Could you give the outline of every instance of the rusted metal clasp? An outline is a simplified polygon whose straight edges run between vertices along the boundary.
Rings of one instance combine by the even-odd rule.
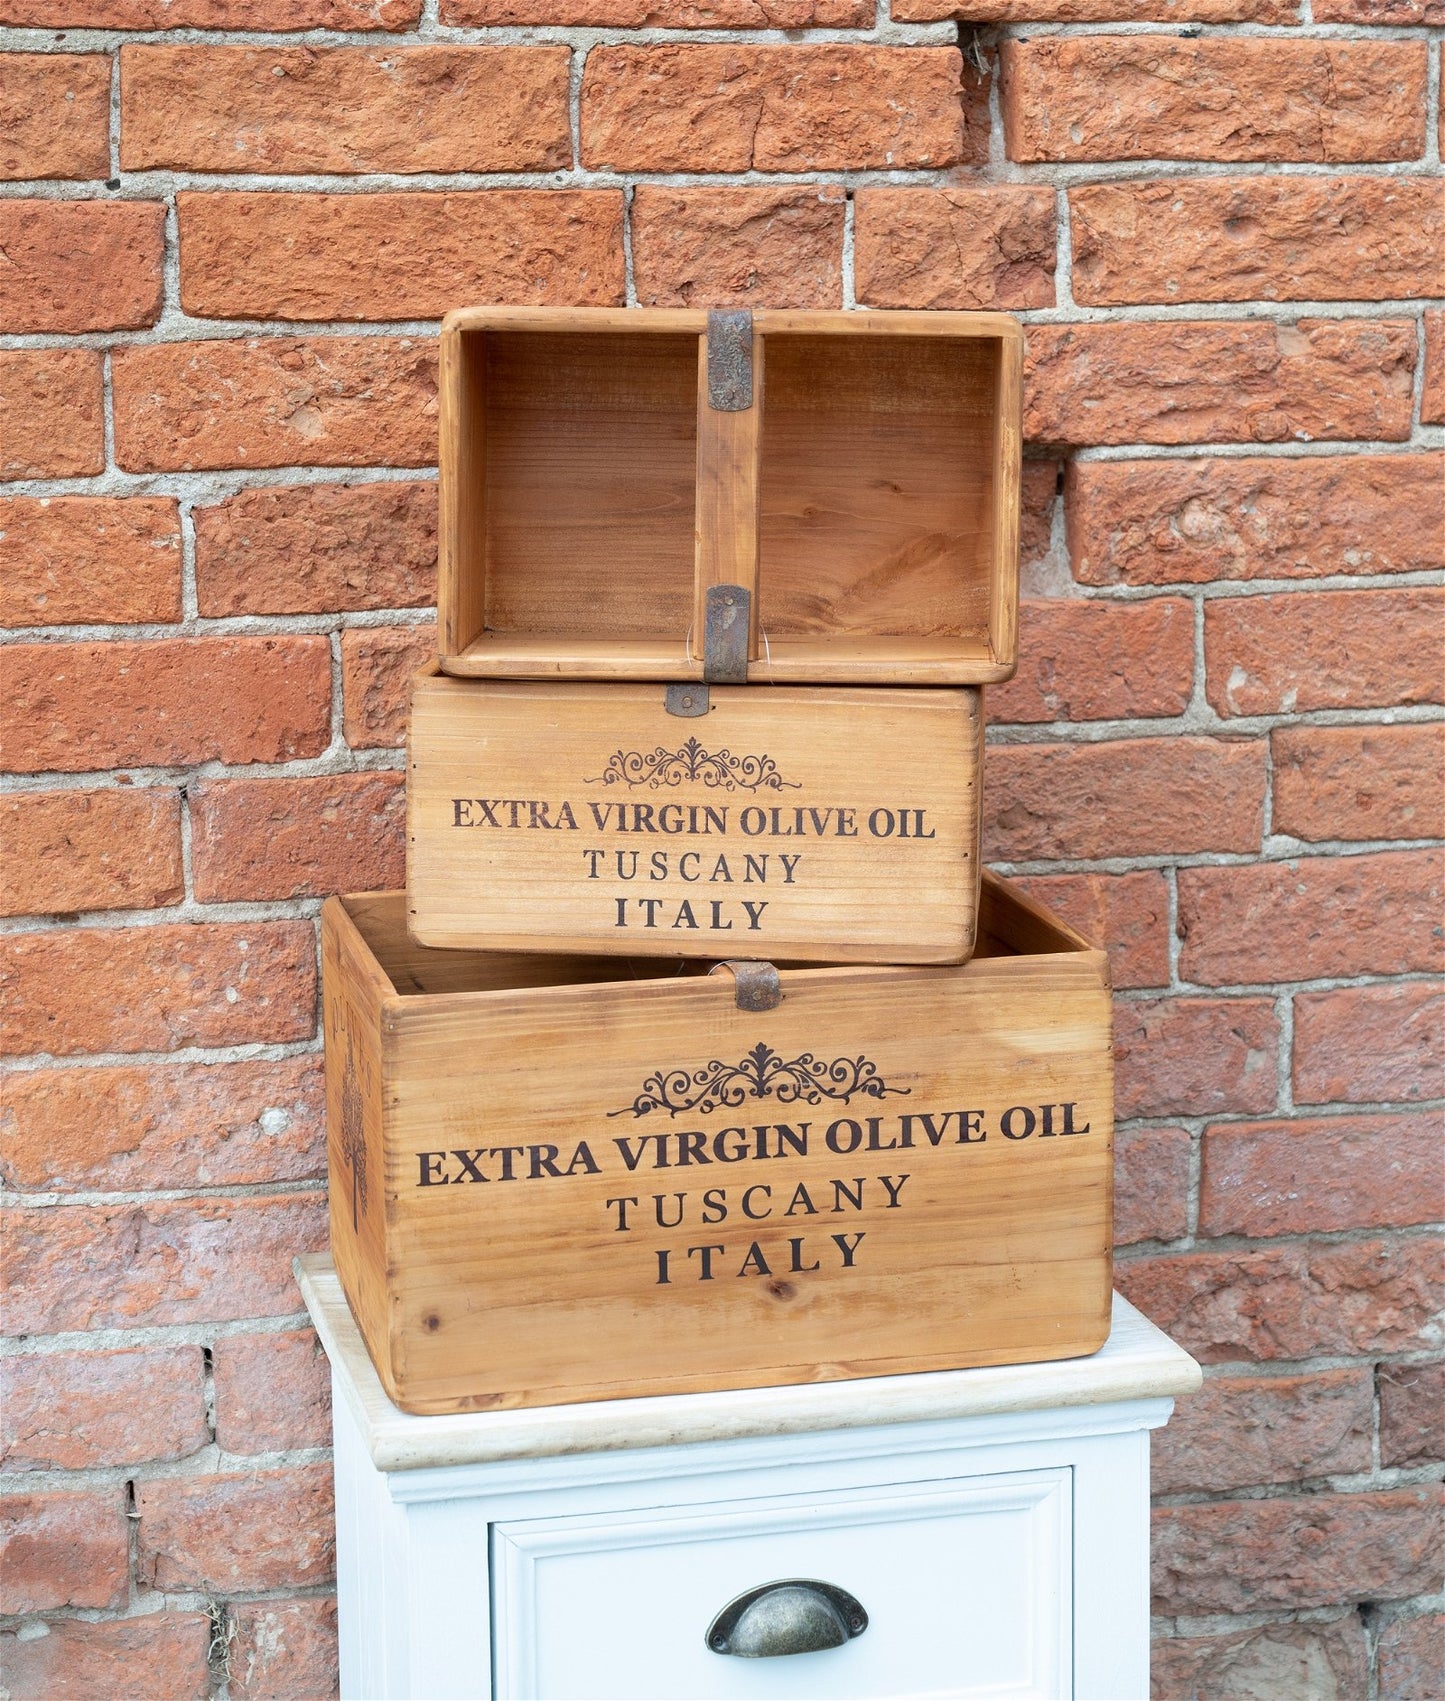
[[[707,381],[709,406],[716,411],[739,412],[749,410],[753,404],[753,324],[751,311],[741,310],[709,310],[707,324]]]
[[[670,684],[665,689],[664,704],[667,714],[683,718],[695,718],[708,714],[710,707],[710,693],[707,685],[687,684]]]
[[[774,965],[765,961],[739,960],[728,960],[714,965],[708,972],[710,976],[724,969],[731,971],[734,977],[737,1009],[753,1012],[767,1011],[777,1008],[783,997],[779,973]]]
[[[706,682],[721,684],[743,684],[747,683],[750,624],[750,592],[740,585],[718,584],[709,586],[706,591],[703,640],[703,675]]]

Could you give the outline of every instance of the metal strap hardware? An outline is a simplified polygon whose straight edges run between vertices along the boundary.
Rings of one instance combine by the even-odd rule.
[[[685,684],[669,684],[665,690],[664,705],[667,713],[683,718],[693,718],[706,715],[710,708],[710,694],[707,685]]]
[[[752,357],[753,323],[750,310],[709,310],[707,324],[707,378],[709,406],[716,411],[733,412],[747,411],[753,404],[753,368]]]
[[[750,592],[739,585],[719,584],[706,588],[703,641],[703,674],[706,682],[721,684],[745,684],[747,680],[750,625]]]
[[[729,960],[714,965],[708,972],[710,976],[724,969],[731,971],[735,980],[736,1008],[754,1013],[777,1008],[783,997],[778,969],[767,961]]]

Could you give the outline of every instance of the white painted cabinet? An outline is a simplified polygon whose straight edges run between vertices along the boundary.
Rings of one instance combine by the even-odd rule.
[[[376,1379],[327,1260],[301,1260],[299,1279],[333,1366],[343,1701],[543,1701],[824,1697],[1085,1698],[1125,1701],[1148,1696],[1148,1433],[1200,1379],[1194,1362],[1118,1298],[1112,1335],[1098,1355],[1061,1363],[452,1417],[411,1418],[390,1405]],[[730,1601],[777,1582],[826,1585],[824,1591],[773,1593],[731,1635],[840,1644],[756,1659],[713,1650],[708,1632]],[[842,1605],[850,1597],[866,1627],[853,1633]]]

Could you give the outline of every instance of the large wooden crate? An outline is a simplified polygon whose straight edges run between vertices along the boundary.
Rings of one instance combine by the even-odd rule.
[[[717,680],[707,642],[709,589],[740,588],[748,599],[734,681],[981,684],[1008,679],[1016,665],[1022,332],[1007,315],[929,312],[711,314],[693,310],[497,309],[466,309],[447,315],[441,335],[439,629],[441,665],[457,676]]]
[[[407,884],[412,935],[427,946],[709,957],[741,956],[848,962],[961,962],[973,948],[978,888],[983,715],[981,690],[734,686],[454,680],[431,669],[413,682],[409,735]]]
[[[986,876],[979,952],[964,968],[784,968],[776,1008],[743,1010],[734,976],[696,963],[428,950],[410,941],[400,892],[329,899],[322,916],[332,1246],[338,1270],[383,1384],[401,1407],[424,1414],[1064,1358],[1093,1352],[1107,1337],[1110,1300],[1112,1093],[1109,986],[1105,956],[1014,889]]]

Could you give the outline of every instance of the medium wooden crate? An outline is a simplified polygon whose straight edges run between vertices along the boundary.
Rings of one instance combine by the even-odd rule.
[[[775,1009],[742,1010],[734,977],[694,963],[428,950],[410,941],[400,892],[328,899],[322,916],[332,1247],[341,1279],[384,1386],[404,1410],[427,1413],[789,1383],[1070,1357],[1095,1351],[1109,1332],[1113,1087],[1106,957],[1003,881],[985,877],[980,951],[964,968],[784,968]]]
[[[431,669],[413,681],[409,733],[407,885],[411,931],[419,942],[436,947],[847,961],[957,963],[972,952],[977,908],[983,720],[981,690],[735,686],[454,680]]]
[[[439,647],[443,669],[458,676],[676,679],[722,678],[706,642],[708,589],[737,586],[749,597],[733,681],[982,684],[1010,678],[1016,664],[1022,331],[1005,315],[932,312],[707,314],[703,311],[479,308],[449,314],[441,350]]]

